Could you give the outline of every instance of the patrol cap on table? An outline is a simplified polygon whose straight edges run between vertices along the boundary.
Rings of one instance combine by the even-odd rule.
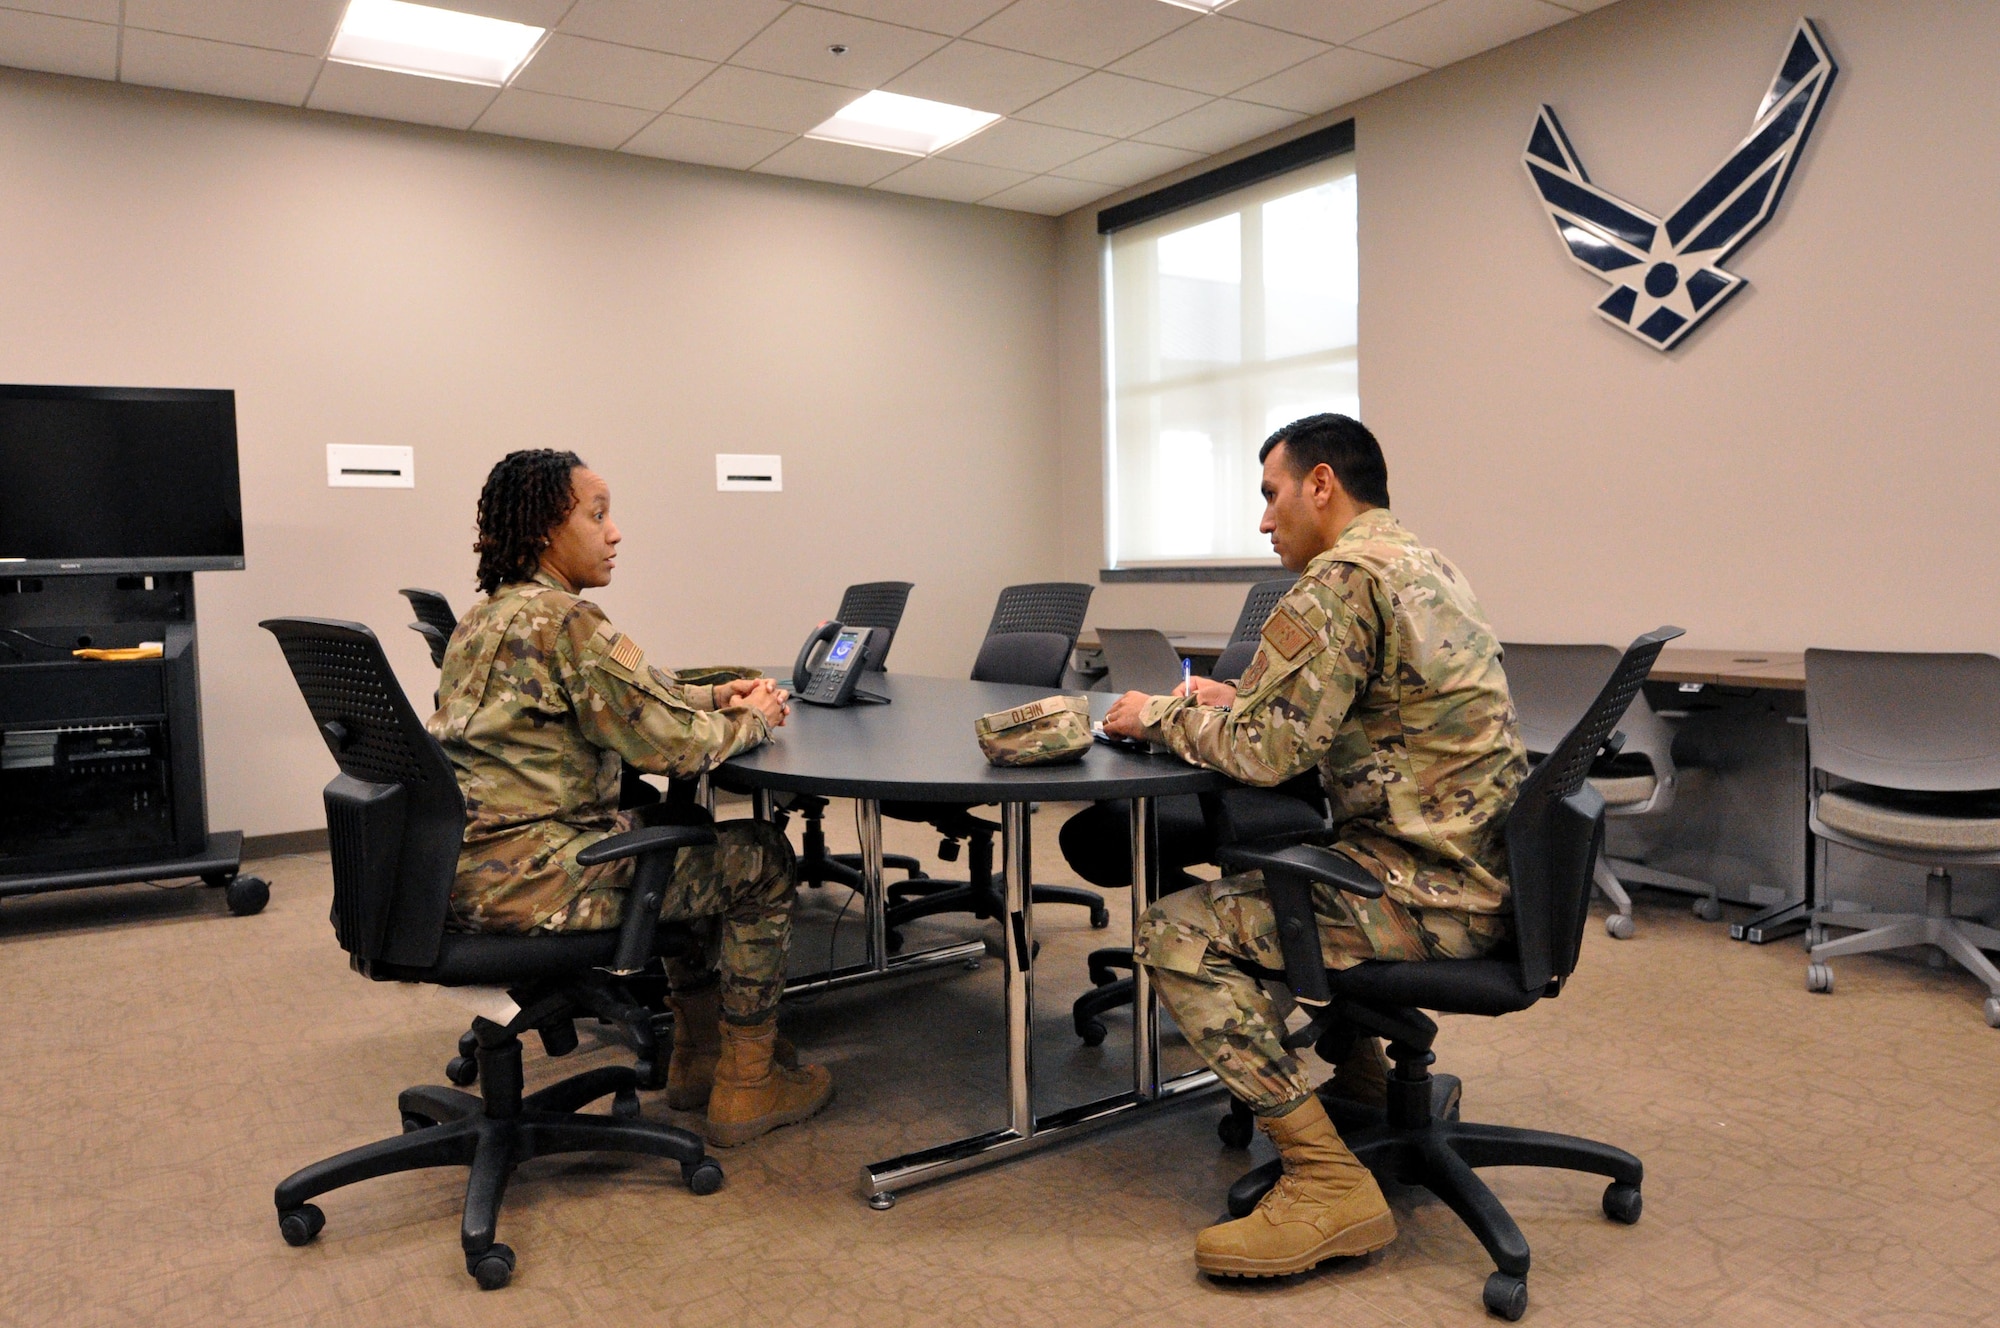
[[[673,670],[670,674],[674,681],[684,686],[710,685],[743,679],[756,679],[764,676],[761,670],[747,666],[719,665],[686,668]]]
[[[999,766],[1024,766],[1059,763],[1077,760],[1092,746],[1088,699],[1074,695],[1055,695],[1004,711],[983,715],[974,722],[978,743],[989,762]]]

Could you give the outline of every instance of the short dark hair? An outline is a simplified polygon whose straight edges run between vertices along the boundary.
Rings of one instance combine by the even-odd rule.
[[[511,452],[492,467],[482,489],[477,508],[477,537],[473,548],[478,557],[478,584],[483,593],[491,595],[500,585],[532,579],[557,526],[567,518],[575,503],[571,472],[586,465],[574,452],[548,449],[529,449]]]
[[[1257,455],[1261,464],[1278,444],[1286,444],[1287,458],[1295,475],[1304,476],[1321,464],[1327,464],[1349,496],[1359,503],[1379,507],[1390,507],[1385,457],[1376,438],[1363,424],[1349,416],[1324,412],[1294,421],[1271,433]]]

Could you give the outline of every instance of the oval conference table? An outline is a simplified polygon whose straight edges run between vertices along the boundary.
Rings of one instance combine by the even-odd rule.
[[[1001,804],[1005,888],[1003,959],[1006,1036],[1006,1127],[863,1167],[861,1193],[877,1210],[892,1207],[897,1191],[1039,1150],[1215,1084],[1208,1070],[1160,1080],[1157,1020],[1146,969],[1136,970],[1131,1090],[1038,1117],[1033,1113],[1032,1006],[1033,935],[1029,803],[1041,801],[1131,799],[1134,924],[1157,895],[1155,797],[1206,792],[1227,786],[1227,778],[1176,759],[1097,743],[1078,763],[1002,769],[988,764],[974,739],[974,719],[1049,695],[1049,689],[871,672],[861,687],[890,701],[832,709],[799,703],[773,742],[728,761],[733,784],[754,789],[759,815],[769,817],[772,793],[792,792],[857,800],[868,927],[864,965],[829,976],[844,983],[958,961],[984,953],[983,943],[946,947],[908,956],[888,957],[879,805],[883,800]],[[1115,698],[1088,693],[1094,719],[1100,719]]]

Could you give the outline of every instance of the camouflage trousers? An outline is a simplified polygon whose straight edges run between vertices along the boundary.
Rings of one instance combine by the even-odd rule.
[[[765,821],[741,820],[716,824],[717,844],[680,851],[661,908],[662,920],[692,923],[703,953],[674,959],[667,964],[670,989],[686,993],[709,986],[719,966],[723,1017],[732,1024],[753,1025],[771,1019],[780,1004],[797,884],[795,853],[783,833]],[[632,883],[631,860],[604,865],[623,869],[594,876],[574,900],[551,916],[537,931],[581,931],[613,929],[620,925]]]
[[[1135,957],[1149,969],[1157,993],[1185,1037],[1231,1092],[1265,1115],[1293,1105],[1309,1093],[1312,1087],[1299,1058],[1281,1045],[1285,1028],[1274,996],[1261,981],[1236,966],[1232,958],[1281,972],[1284,964],[1275,915],[1260,872],[1224,878],[1172,894],[1147,912],[1134,939]],[[1477,957],[1507,934],[1504,918],[1441,910],[1414,910],[1388,898],[1367,901],[1316,885],[1313,900],[1326,967],[1339,970],[1368,959],[1411,960]]]

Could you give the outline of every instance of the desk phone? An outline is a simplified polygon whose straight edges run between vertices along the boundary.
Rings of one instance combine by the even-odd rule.
[[[870,662],[881,653],[874,636],[887,629],[847,626],[834,620],[820,624],[804,641],[795,662],[791,680],[793,693],[799,700],[816,705],[842,707],[860,701],[886,704],[887,698],[860,691],[857,686]]]

